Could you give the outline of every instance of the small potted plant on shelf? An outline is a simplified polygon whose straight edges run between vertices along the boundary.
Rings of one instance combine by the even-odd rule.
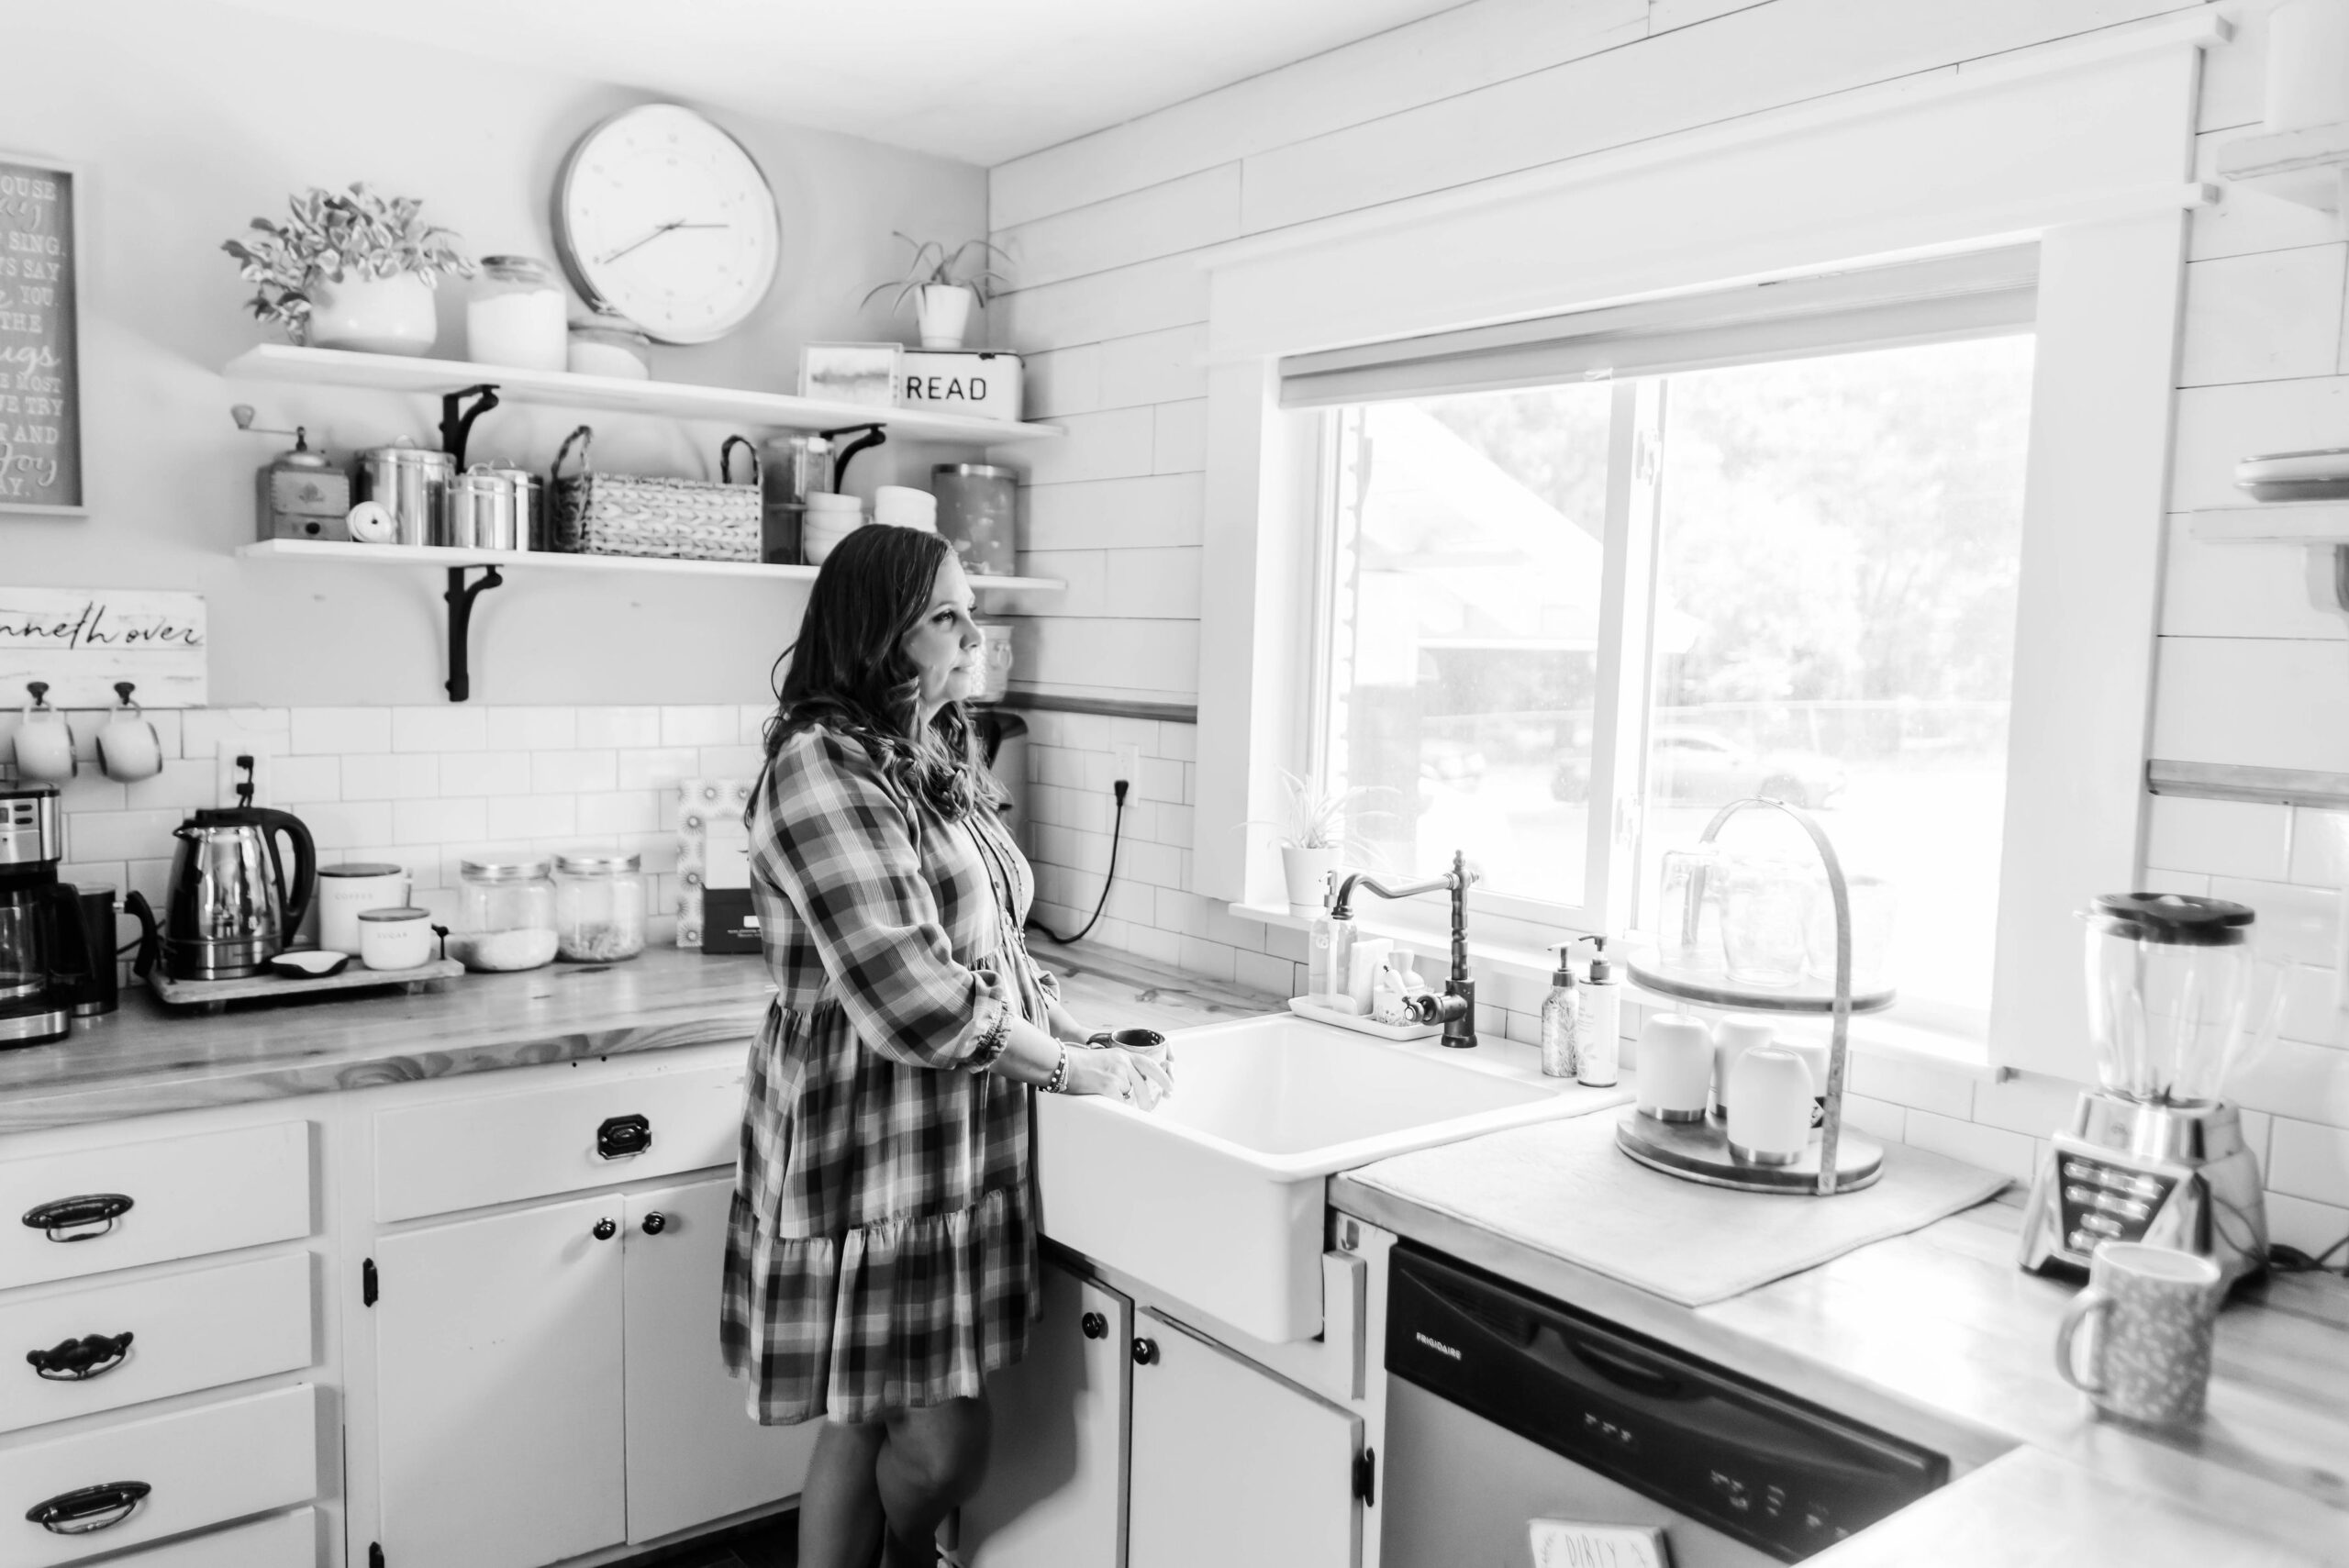
[[[863,306],[894,288],[896,292],[891,305],[893,313],[913,299],[921,349],[935,350],[961,350],[974,303],[982,307],[1008,282],[1002,274],[983,266],[989,253],[1009,260],[1000,249],[984,239],[970,239],[950,250],[939,240],[918,241],[899,231],[894,235],[913,249],[905,276],[877,284],[864,295]]]
[[[1303,777],[1281,770],[1286,806],[1278,829],[1288,902],[1293,915],[1317,915],[1325,906],[1334,878],[1350,846],[1346,827],[1353,806],[1370,793],[1364,786],[1331,792],[1318,775]]]
[[[239,262],[240,276],[259,286],[249,306],[256,318],[284,325],[297,344],[418,356],[429,350],[438,333],[433,292],[441,274],[470,278],[476,265],[458,250],[453,233],[422,222],[418,199],[378,196],[362,181],[340,193],[316,187],[289,198],[287,220],[251,219],[250,235],[224,242],[223,249]]]

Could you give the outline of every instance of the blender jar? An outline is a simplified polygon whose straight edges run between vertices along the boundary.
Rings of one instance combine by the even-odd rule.
[[[2183,895],[2132,893],[2098,896],[2083,917],[2087,924],[2086,964],[2090,1033],[2097,1051],[2100,1082],[2106,1090],[2144,1103],[2193,1104],[2214,1101],[2240,1041],[2253,958],[2247,940],[2254,912],[2242,904]]]

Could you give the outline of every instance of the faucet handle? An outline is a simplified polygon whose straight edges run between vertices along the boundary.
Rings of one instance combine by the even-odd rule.
[[[1464,889],[1483,880],[1484,873],[1480,866],[1467,859],[1464,851],[1455,851],[1453,874],[1457,880],[1458,886]]]

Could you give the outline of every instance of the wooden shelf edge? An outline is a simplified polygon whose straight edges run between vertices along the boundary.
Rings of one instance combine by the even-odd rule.
[[[519,369],[455,361],[261,343],[233,357],[222,372],[232,378],[440,395],[481,384],[494,384],[505,402],[674,417],[735,420],[755,428],[813,430],[880,423],[898,435],[986,446],[1059,438],[1065,432],[1058,426],[806,398],[771,392]]]
[[[437,569],[495,566],[503,570],[534,570],[734,577],[812,583],[818,573],[817,567],[532,551],[480,550],[444,547],[365,544],[340,540],[269,539],[242,543],[235,552],[241,558],[351,565],[369,568],[416,567]],[[977,592],[1057,592],[1066,588],[1063,579],[972,576],[969,581]]]
[[[2238,507],[2196,509],[2187,514],[2194,539],[2210,544],[2291,544],[2318,546],[2349,543],[2349,501],[2248,502]]]

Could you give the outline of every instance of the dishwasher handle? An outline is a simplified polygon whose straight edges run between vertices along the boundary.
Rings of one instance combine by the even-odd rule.
[[[1642,1356],[1638,1352],[1544,1324],[1538,1337],[1553,1337],[1575,1361],[1608,1382],[1628,1391],[1652,1398],[1679,1402],[1703,1397],[1703,1394],[1669,1370],[1669,1362]]]

